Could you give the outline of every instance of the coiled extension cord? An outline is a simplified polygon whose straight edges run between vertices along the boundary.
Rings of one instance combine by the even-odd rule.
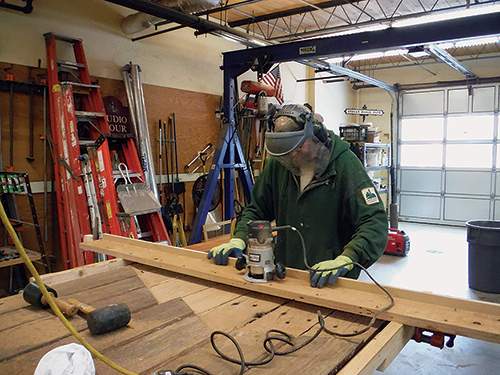
[[[369,272],[366,268],[357,262],[349,262],[337,267],[323,270],[321,272],[326,272],[333,271],[351,264],[360,268],[383,293],[389,301],[387,305],[375,312],[372,316],[370,321],[363,329],[350,332],[340,332],[331,330],[326,327],[325,318],[319,310],[317,312],[318,323],[319,327],[312,336],[300,344],[295,345],[293,336],[281,330],[273,329],[267,331],[263,344],[267,357],[259,361],[247,361],[244,356],[241,346],[233,336],[223,331],[215,331],[211,334],[210,339],[212,347],[217,354],[224,360],[240,366],[238,375],[242,375],[248,368],[266,365],[272,361],[275,356],[284,356],[295,352],[303,348],[312,342],[323,332],[333,336],[344,337],[352,337],[362,335],[373,327],[378,317],[383,313],[387,311],[394,306],[394,299],[388,290],[381,285]],[[163,370],[156,373],[159,375],[215,375],[207,370],[194,364],[183,364],[174,371]],[[215,341],[216,336],[222,336],[229,340],[234,346],[238,354],[238,358],[231,357],[224,353],[218,346]],[[290,230],[296,233],[300,239],[305,267],[308,271],[314,271],[307,261],[307,252],[304,239],[301,233],[295,227],[288,225],[277,227],[272,229],[277,230]],[[279,351],[275,346],[275,342],[283,343],[287,345],[285,350]]]

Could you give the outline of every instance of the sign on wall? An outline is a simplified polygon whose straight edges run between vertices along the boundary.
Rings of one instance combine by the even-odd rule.
[[[364,122],[367,116],[382,116],[384,113],[384,111],[380,109],[368,109],[366,105],[362,105],[364,106],[361,108],[346,108],[343,112],[347,115],[358,115],[362,117],[362,121]]]
[[[133,135],[129,111],[128,107],[123,106],[120,100],[113,96],[108,96],[103,98],[104,103],[110,130],[110,137],[125,137]]]
[[[347,108],[344,110],[345,114],[350,115],[354,115],[369,116],[367,115],[376,116],[382,116],[384,113],[384,111],[379,109],[368,109],[364,107],[360,109],[356,108]]]

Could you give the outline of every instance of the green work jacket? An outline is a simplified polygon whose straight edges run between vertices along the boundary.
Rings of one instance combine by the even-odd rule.
[[[272,157],[267,161],[264,169],[257,179],[252,192],[251,201],[244,209],[238,221],[234,236],[247,241],[247,223],[252,220],[276,220],[277,226],[290,225],[296,227],[303,235],[306,245],[308,262],[311,266],[319,262],[332,259],[342,254],[367,267],[374,263],[383,253],[387,239],[388,222],[384,206],[361,162],[349,148],[348,144],[330,131],[333,140],[329,165],[323,174],[315,179],[300,193],[299,179]],[[305,269],[301,245],[296,233],[288,230],[279,232],[276,242],[275,251],[276,260],[288,267]],[[345,276],[353,278],[358,278],[360,271],[359,267],[355,267]]]

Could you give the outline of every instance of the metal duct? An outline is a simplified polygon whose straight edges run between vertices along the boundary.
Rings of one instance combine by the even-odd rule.
[[[122,68],[122,74],[126,90],[129,109],[138,147],[139,155],[146,181],[144,181],[151,189],[155,196],[159,199],[158,189],[156,184],[151,143],[145,106],[140,69],[138,65],[130,63],[126,65]]]
[[[159,1],[151,1],[154,3],[181,11],[187,14],[201,11],[209,9],[219,5],[220,0],[161,0]],[[124,18],[121,24],[122,31],[126,34],[132,34],[146,30],[160,21],[165,20],[162,18],[139,12],[128,16]]]

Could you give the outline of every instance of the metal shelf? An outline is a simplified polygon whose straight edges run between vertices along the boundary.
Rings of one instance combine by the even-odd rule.
[[[390,148],[390,144],[386,143],[368,143],[360,142],[358,143],[362,143],[365,148]]]
[[[368,171],[373,171],[384,170],[388,170],[391,168],[388,166],[372,166],[370,167],[365,167],[365,170]]]

